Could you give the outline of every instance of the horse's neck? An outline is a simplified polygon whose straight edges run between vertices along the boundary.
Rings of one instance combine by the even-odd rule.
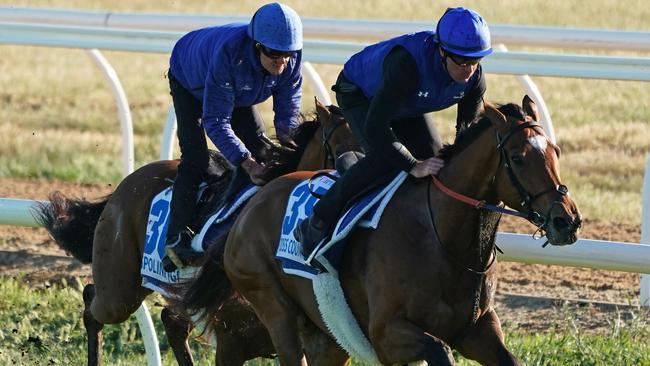
[[[315,131],[313,136],[311,137],[304,150],[297,166],[297,171],[307,171],[318,170],[328,168],[325,166],[326,158],[323,144],[319,136],[321,136],[323,127],[321,124]]]
[[[496,174],[499,156],[496,147],[496,140],[493,129],[489,128],[471,144],[451,158],[439,175],[440,180],[453,191],[478,200],[491,200],[494,193],[493,179]],[[479,222],[479,211],[472,206],[451,197],[440,191],[432,197],[436,213],[435,217],[440,239],[443,243],[454,243],[453,248],[458,251],[463,251],[468,246],[472,245],[474,241]]]

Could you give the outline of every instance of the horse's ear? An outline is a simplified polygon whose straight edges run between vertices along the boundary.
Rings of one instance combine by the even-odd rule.
[[[539,121],[539,116],[537,107],[534,101],[527,95],[525,95],[522,102],[522,106],[527,116],[531,117],[534,121]]]
[[[318,118],[319,121],[324,124],[330,121],[331,117],[331,114],[327,107],[319,101],[317,97],[314,97],[316,107],[316,111]]]
[[[485,114],[490,120],[492,124],[496,129],[502,133],[505,133],[507,129],[507,121],[505,115],[500,112],[495,106],[485,101],[484,106]]]

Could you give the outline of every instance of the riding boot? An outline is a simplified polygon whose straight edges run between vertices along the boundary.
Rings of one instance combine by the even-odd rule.
[[[294,236],[302,245],[302,254],[306,259],[315,250],[317,245],[322,241],[327,234],[327,230],[328,226],[326,222],[322,220],[314,214],[310,218],[304,220],[298,225],[294,231]]]
[[[188,230],[182,230],[181,232],[175,235],[168,236],[166,239],[165,251],[166,255],[162,260],[163,268],[168,272],[174,271],[178,268],[183,268],[194,261],[201,257],[203,253],[195,251],[192,247],[192,242],[193,234]]]

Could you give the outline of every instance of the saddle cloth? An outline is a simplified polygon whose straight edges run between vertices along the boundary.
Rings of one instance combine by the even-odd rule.
[[[165,241],[169,219],[169,208],[172,195],[172,187],[170,186],[155,196],[152,200],[148,222],[141,268],[142,286],[168,297],[173,296],[170,290],[171,284],[175,284],[184,279],[192,277],[197,269],[196,267],[188,267],[171,272],[167,272],[163,269],[162,260],[165,254]],[[208,245],[230,229],[238,213],[245,203],[259,190],[259,186],[249,184],[236,195],[230,202],[223,206],[210,216],[200,231],[192,240],[192,247],[199,252],[204,252]]]
[[[370,191],[354,203],[339,219],[330,237],[321,242],[309,258],[305,258],[302,253],[302,244],[297,241],[293,233],[296,226],[303,220],[310,216],[314,205],[319,200],[315,195],[322,195],[333,185],[334,180],[324,175],[302,182],[295,187],[290,196],[283,221],[279,245],[275,257],[281,261],[282,268],[285,273],[312,279],[321,271],[307,264],[313,259],[318,261],[329,272],[337,276],[337,268],[342,252],[344,239],[356,226],[375,229],[387,204],[408,175],[406,172],[400,172],[395,178],[388,183]]]

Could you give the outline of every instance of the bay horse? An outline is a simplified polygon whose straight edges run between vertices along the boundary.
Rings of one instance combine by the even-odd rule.
[[[97,202],[68,198],[58,193],[50,195],[51,205],[42,205],[37,213],[40,221],[60,246],[84,263],[92,263],[93,283],[84,287],[83,296],[85,307],[83,317],[88,339],[88,365],[100,364],[101,357],[101,332],[104,325],[125,322],[152,291],[141,286],[140,270],[150,205],[153,197],[169,186],[177,171],[178,159],[152,162],[138,169],[123,179],[111,195]],[[346,151],[360,149],[337,107],[333,106],[325,107],[316,100],[316,120],[302,123],[293,138],[298,147],[285,158],[285,164],[277,168],[278,174],[297,170],[313,170],[333,167],[335,157]],[[246,360],[262,356],[269,357],[275,352],[265,330],[249,306],[233,298],[219,313],[221,321],[216,326],[216,334],[219,341],[216,357],[217,363],[223,365],[242,365]],[[180,365],[192,365],[193,361],[187,341],[193,324],[166,306],[162,311],[161,317],[173,352]],[[213,174],[226,176],[229,172],[225,162],[213,168]],[[222,189],[228,184],[225,178]]]
[[[515,210],[509,212],[527,216],[541,230],[552,245],[567,245],[576,242],[582,216],[559,176],[559,148],[549,140],[539,124],[537,108],[529,97],[525,95],[522,106],[512,103],[495,107],[487,104],[480,119],[440,153],[446,164],[437,177],[443,189],[438,189],[430,179],[407,178],[386,207],[376,230],[357,229],[347,238],[338,275],[345,298],[377,361],[383,364],[404,364],[425,360],[430,365],[452,365],[454,361],[450,348],[456,349],[461,355],[485,365],[519,365],[518,359],[506,348],[499,319],[493,307],[497,278],[496,249],[494,239],[499,218],[488,233],[488,246],[480,246],[481,220],[486,211],[461,201],[458,195],[474,198],[494,209],[508,210],[498,205],[502,203]],[[316,332],[332,335],[320,313],[311,280],[283,273],[275,257],[283,221],[282,216],[293,188],[314,173],[298,172],[283,176],[266,185],[248,202],[229,232],[223,257],[227,281],[199,277],[193,285],[205,287],[208,282],[222,287],[221,296],[211,300],[219,305],[236,290],[249,301],[259,318],[268,329],[281,365],[299,365],[304,353],[311,364],[340,365],[347,362],[349,355],[330,338],[329,344],[308,354],[301,344],[307,332],[299,326],[306,318],[316,325]]]

